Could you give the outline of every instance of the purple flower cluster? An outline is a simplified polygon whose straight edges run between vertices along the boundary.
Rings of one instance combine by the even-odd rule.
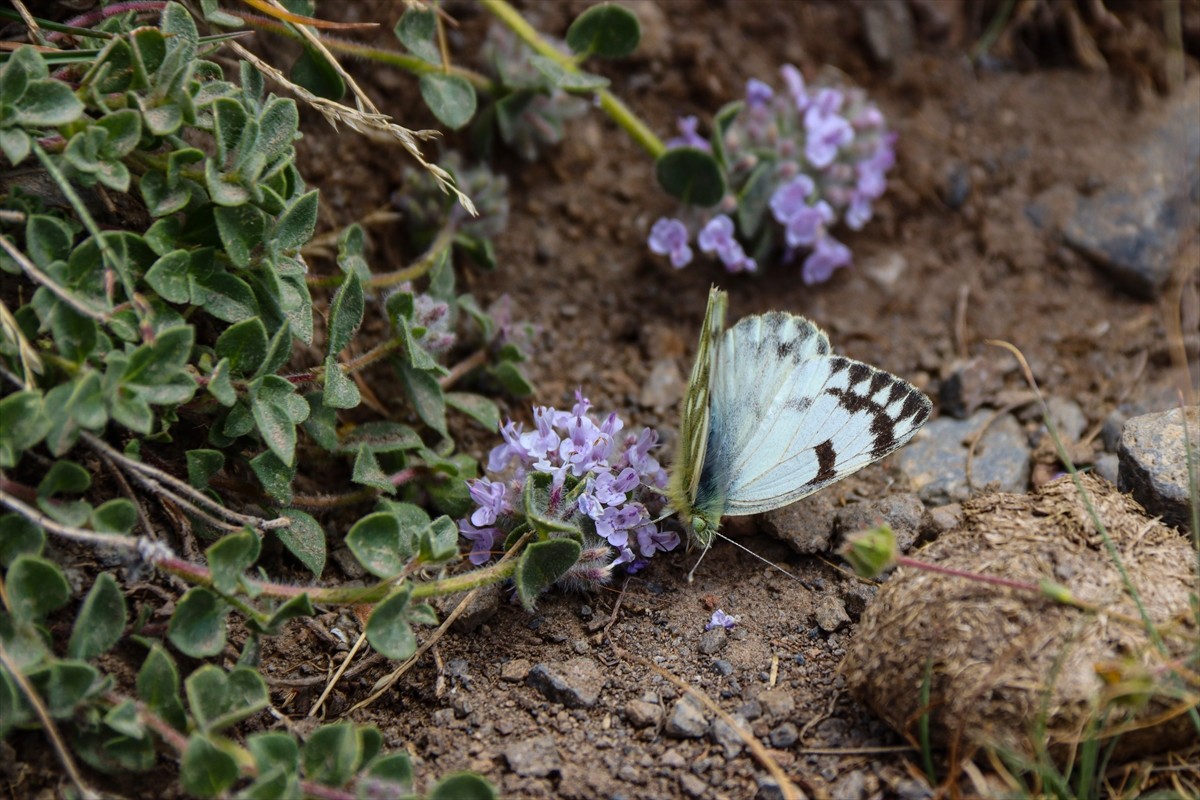
[[[886,190],[886,173],[894,165],[896,134],[887,129],[884,117],[862,90],[817,83],[810,86],[796,67],[787,64],[780,70],[785,90],[779,93],[758,79],[748,80],[744,105],[724,129],[723,150],[729,193],[714,213],[690,210],[687,222],[662,217],[653,226],[648,244],[653,253],[669,256],[673,266],[680,268],[691,261],[690,231],[696,231],[700,251],[716,256],[730,272],[754,271],[757,265],[737,239],[732,214],[752,176],[761,181],[760,164],[769,163],[769,210],[782,230],[783,263],[789,263],[803,253],[802,277],[808,285],[828,280],[836,269],[851,264],[851,251],[828,232],[841,222],[854,231],[862,228],[872,217],[874,203]],[[694,116],[680,121],[681,136],[667,144],[709,148],[698,135]],[[770,228],[751,222],[750,227],[771,236]],[[769,243],[760,241],[748,249],[761,253]]]
[[[640,433],[622,433],[625,423],[614,413],[599,421],[589,413],[590,402],[577,391],[575,404],[569,412],[541,406],[533,408],[534,424],[530,431],[510,420],[500,427],[503,442],[489,453],[487,468],[490,477],[469,481],[469,492],[477,507],[468,519],[459,520],[459,530],[472,544],[470,559],[476,566],[490,560],[508,533],[523,521],[519,511],[525,479],[533,472],[552,475],[550,512],[567,522],[580,523],[585,534],[593,532],[616,556],[606,567],[607,571],[624,563],[636,568],[641,560],[679,546],[679,534],[658,529],[642,498],[666,486],[667,474],[651,453],[657,443],[657,432],[645,427]]]

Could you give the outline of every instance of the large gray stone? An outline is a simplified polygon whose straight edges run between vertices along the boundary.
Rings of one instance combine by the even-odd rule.
[[[1165,523],[1181,529],[1190,529],[1190,503],[1184,431],[1185,416],[1182,409],[1176,408],[1168,411],[1135,417],[1125,423],[1118,449],[1119,466],[1118,485],[1121,491],[1130,493],[1152,515],[1160,516]],[[1200,454],[1200,405],[1186,408],[1186,425],[1194,454]]]
[[[1024,431],[1013,415],[1005,414],[985,428],[993,413],[982,409],[967,420],[939,418],[927,424],[914,440],[897,455],[897,466],[905,473],[921,500],[928,504],[939,505],[966,500],[971,492],[993,486],[1001,492],[1024,492],[1027,488],[1030,472],[1029,450]],[[967,478],[968,443],[983,431],[982,440],[976,445],[970,483]]]

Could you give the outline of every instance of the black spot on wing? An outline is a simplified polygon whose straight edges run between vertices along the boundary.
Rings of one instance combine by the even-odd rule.
[[[814,447],[817,458],[818,468],[817,474],[809,481],[810,485],[822,484],[832,481],[837,475],[836,469],[837,455],[831,440],[825,440]]]

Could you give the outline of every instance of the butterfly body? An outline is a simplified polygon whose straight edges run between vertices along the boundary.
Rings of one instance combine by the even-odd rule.
[[[849,358],[832,355],[828,338],[818,326],[801,316],[779,311],[744,318],[724,331],[725,294],[712,289],[696,360],[681,411],[680,440],[668,490],[672,505],[700,547],[709,547],[723,516],[755,514],[788,505],[881,458],[907,442],[927,419],[932,406],[928,398],[911,384],[887,372]]]

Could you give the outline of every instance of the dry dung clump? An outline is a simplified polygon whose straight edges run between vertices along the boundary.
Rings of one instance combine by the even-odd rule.
[[[1191,543],[1176,531],[1146,516],[1141,507],[1104,480],[1084,475],[1084,485],[1165,645],[1165,655],[1151,644],[1104,543],[1069,476],[1049,483],[1033,495],[993,494],[965,503],[963,524],[916,554],[915,558],[945,567],[1032,583],[1050,580],[1066,586],[1077,600],[1100,607],[1100,614],[1075,608],[1040,595],[907,567],[898,569],[866,612],[842,667],[850,692],[901,733],[912,733],[921,714],[921,686],[929,679],[931,727],[938,745],[997,746],[1030,755],[1031,733],[1044,718],[1046,743],[1060,756],[1099,725],[1102,739],[1121,732],[1114,757],[1122,758],[1194,744],[1198,737],[1187,713],[1188,701],[1164,696],[1170,689],[1196,703],[1197,631],[1188,596],[1195,591],[1197,555]],[[1154,676],[1155,696],[1143,706],[1112,702],[1098,671],[1113,664],[1144,665]],[[1172,674],[1164,665],[1184,666]],[[1177,676],[1190,675],[1190,686]]]

